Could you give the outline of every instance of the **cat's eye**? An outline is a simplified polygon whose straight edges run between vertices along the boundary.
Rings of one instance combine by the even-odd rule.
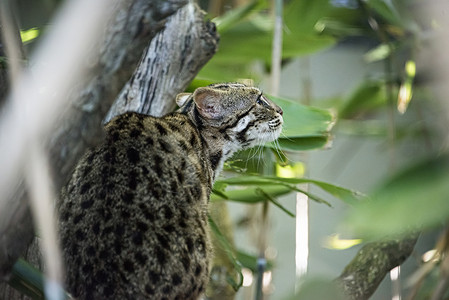
[[[256,102],[256,103],[260,105],[267,106],[268,104],[267,102],[263,100],[262,95],[263,94],[260,94],[257,99]]]

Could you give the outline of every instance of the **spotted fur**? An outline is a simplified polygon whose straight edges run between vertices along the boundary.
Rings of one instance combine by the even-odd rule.
[[[208,236],[207,207],[213,182],[223,166],[223,162],[238,150],[276,139],[280,133],[282,125],[282,110],[263,95],[259,89],[239,84],[217,84],[200,88],[192,94],[180,94],[177,99],[180,109],[176,112],[159,118],[133,113],[128,113],[117,117],[106,125],[106,140],[98,147],[88,152],[77,166],[70,181],[62,191],[60,206],[60,233],[67,270],[67,289],[78,299],[198,299],[204,292],[208,279],[211,250]]]

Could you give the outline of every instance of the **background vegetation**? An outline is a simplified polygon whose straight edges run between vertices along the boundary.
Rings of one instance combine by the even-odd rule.
[[[420,233],[440,236],[435,244],[426,245],[426,256],[417,258],[419,266],[408,280],[407,296],[411,299],[443,299],[448,296],[449,272],[447,221],[449,217],[449,182],[447,143],[447,117],[444,113],[445,105],[434,95],[432,70],[428,68],[430,58],[424,55],[433,38],[443,29],[437,18],[422,13],[426,5],[438,6],[437,1],[387,0],[346,1],[316,0],[292,0],[283,2],[283,18],[282,67],[287,66],[298,57],[305,57],[346,43],[364,43],[372,48],[361,58],[367,64],[382,64],[383,72],[366,78],[356,89],[333,99],[310,99],[307,94],[301,99],[287,99],[277,96],[271,96],[285,111],[285,129],[278,142],[259,149],[241,153],[226,165],[227,175],[215,183],[212,202],[219,205],[225,201],[234,201],[260,209],[260,216],[252,220],[260,228],[258,239],[259,253],[248,253],[232,244],[232,235],[219,220],[223,216],[211,217],[212,229],[231,266],[223,281],[237,291],[243,282],[242,267],[251,271],[256,276],[275,266],[275,262],[262,263],[267,243],[268,209],[282,209],[287,217],[294,217],[296,212],[288,210],[276,197],[293,192],[304,193],[312,200],[330,206],[330,200],[310,192],[304,184],[316,186],[345,203],[348,213],[341,225],[341,233],[352,239],[358,239],[367,245],[385,245],[379,241],[392,240],[400,241]],[[275,2],[260,1],[199,1],[216,25],[221,37],[219,51],[201,71],[189,88],[222,81],[249,81],[254,84],[269,86],[268,75],[272,69],[272,47],[274,31]],[[321,149],[331,146],[332,136],[338,132],[357,137],[370,137],[384,140],[384,150],[390,161],[390,176],[382,179],[377,188],[365,196],[351,190],[352,186],[344,187],[305,176],[307,165],[294,153]],[[40,34],[46,30],[51,12],[58,6],[58,2],[33,4],[38,10],[31,12],[27,9],[31,4],[18,1],[23,13],[22,38],[31,52]],[[333,299],[336,295],[334,283],[321,280],[304,283],[296,296],[302,299]],[[402,149],[411,145],[420,145],[418,150],[408,152],[409,157],[401,157]],[[261,290],[263,286],[256,284],[256,289]],[[15,269],[20,273],[21,263]],[[369,272],[367,266],[361,272]]]

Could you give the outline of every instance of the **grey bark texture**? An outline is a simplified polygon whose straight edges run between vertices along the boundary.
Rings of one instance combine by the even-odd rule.
[[[68,178],[74,165],[89,146],[93,146],[102,137],[102,122],[107,112],[123,86],[135,70],[143,51],[159,30],[163,29],[169,16],[185,5],[187,1],[176,0],[166,1],[128,0],[118,12],[105,33],[105,38],[102,43],[100,56],[91,67],[91,78],[87,85],[75,87],[71,95],[74,101],[70,113],[62,125],[52,134],[49,145],[55,182],[55,187],[59,190]],[[13,207],[7,214],[8,222],[4,222],[5,227],[0,228],[0,278],[7,280],[12,266],[17,258],[22,255],[34,236],[32,221],[25,190],[21,186],[17,192]],[[198,12],[199,8],[190,6],[190,10],[195,13],[196,27],[189,28],[191,43],[200,46],[193,49],[188,49],[178,57],[190,62],[188,76],[181,75],[178,70],[177,77],[171,77],[165,82],[160,78],[153,79],[164,87],[157,90],[165,95],[181,92],[183,87],[187,86],[189,82],[215,51],[218,39],[214,27],[209,23],[203,24],[203,15]],[[158,102],[153,100],[155,107],[164,106],[163,102],[172,99],[159,97]],[[11,298],[10,294],[0,287],[0,298]],[[177,20],[181,23],[172,25],[180,28],[184,27],[183,20]],[[172,64],[179,68],[179,61]],[[159,72],[154,72],[154,76],[160,76]],[[166,65],[170,65],[170,61],[166,61]]]
[[[417,240],[417,236],[413,236],[402,240],[395,240],[369,243],[362,247],[350,263],[345,268],[340,276],[336,280],[343,290],[348,299],[355,300],[364,300],[370,298],[389,271],[400,265],[409,257],[413,250]]]

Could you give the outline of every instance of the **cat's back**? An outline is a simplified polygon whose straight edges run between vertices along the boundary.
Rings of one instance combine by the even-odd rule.
[[[62,196],[60,207],[60,230],[67,268],[68,290],[80,299],[122,298],[137,299],[143,298],[160,299],[196,299],[204,290],[208,274],[207,257],[210,253],[207,238],[207,203],[210,193],[212,172],[204,151],[199,133],[187,117],[181,114],[172,114],[159,119],[134,113],[128,113],[111,121],[106,127],[107,135],[104,143],[87,154],[78,165]]]

